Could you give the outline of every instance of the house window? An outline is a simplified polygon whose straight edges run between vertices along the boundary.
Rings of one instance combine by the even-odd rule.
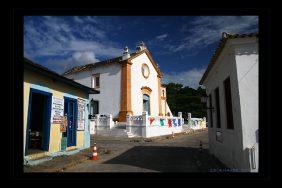
[[[233,117],[232,108],[232,101],[231,90],[230,77],[228,77],[224,82],[225,98],[226,111],[227,125],[227,129],[234,129]]]
[[[91,87],[94,88],[99,88],[100,86],[100,74],[94,74],[96,75],[92,75]]]
[[[219,88],[216,88],[215,91],[216,107],[216,111],[217,123],[217,128],[221,128],[220,113],[220,103],[219,99],[220,101],[219,96]]]
[[[210,126],[212,129],[213,125],[213,119],[212,108],[211,110],[212,106],[212,96],[210,93],[209,98],[209,106],[210,110],[209,108],[210,122]]]

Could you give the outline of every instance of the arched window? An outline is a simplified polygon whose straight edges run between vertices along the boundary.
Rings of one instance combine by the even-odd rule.
[[[143,94],[143,111],[147,111],[148,113],[149,116],[150,114],[150,96],[146,94]]]

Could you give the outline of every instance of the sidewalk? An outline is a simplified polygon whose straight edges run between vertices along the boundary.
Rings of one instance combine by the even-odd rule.
[[[54,157],[52,160],[44,162],[40,164],[33,166],[24,166],[24,172],[62,172],[67,168],[74,166],[80,163],[82,163],[88,160],[90,160],[90,158],[92,154],[92,147],[85,149],[75,154],[71,155],[65,155]],[[107,153],[107,150],[105,148],[99,147],[98,150],[99,155],[103,155],[103,154]]]

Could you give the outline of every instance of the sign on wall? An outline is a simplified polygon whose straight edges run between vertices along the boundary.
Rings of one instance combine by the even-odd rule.
[[[62,122],[63,115],[64,109],[64,99],[56,98],[57,97],[52,97],[52,101],[51,118],[51,122],[54,124],[61,124]]]
[[[77,124],[77,130],[84,130],[85,114],[84,115],[85,105],[85,101],[83,99],[79,99],[78,97],[78,103],[77,107],[78,105],[78,109]]]
[[[63,116],[62,119],[62,121],[60,125],[60,131],[62,132],[66,132],[67,122],[67,116]]]

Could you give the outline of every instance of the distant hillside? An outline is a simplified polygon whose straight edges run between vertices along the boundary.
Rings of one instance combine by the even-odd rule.
[[[205,95],[205,89],[203,89],[199,87],[198,89],[194,89],[189,87],[185,87],[184,88],[182,84],[168,83],[170,84],[163,84],[166,86],[167,94],[167,102],[174,116],[177,116],[178,112],[182,112],[185,119],[187,119],[187,113],[192,113],[192,117],[199,117],[197,118],[207,117],[207,111],[205,108],[205,104],[201,103],[201,98],[200,98],[204,93]]]

